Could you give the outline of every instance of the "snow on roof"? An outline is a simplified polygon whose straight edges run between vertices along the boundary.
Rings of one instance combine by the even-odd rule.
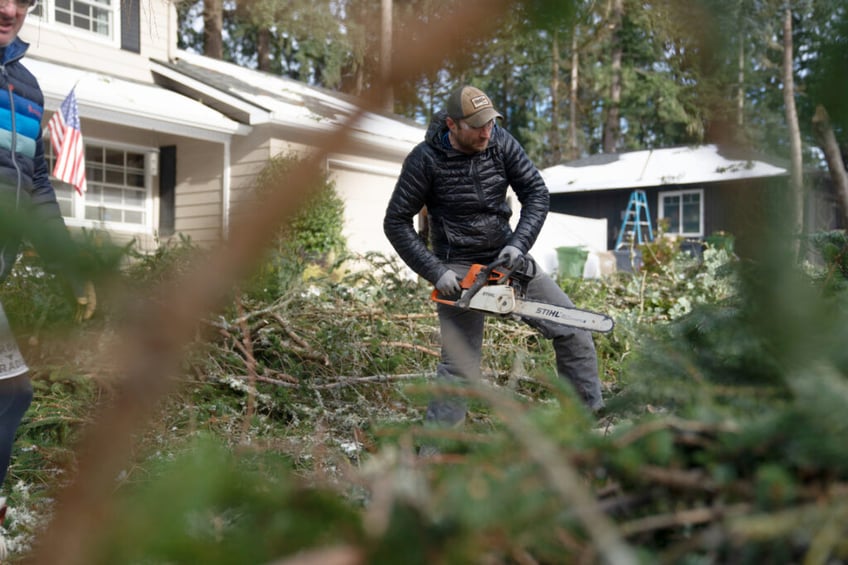
[[[36,77],[43,90],[47,109],[55,111],[71,90],[75,89],[80,116],[112,123],[203,139],[222,140],[234,134],[246,134],[250,128],[230,119],[219,112],[199,102],[156,85],[130,81],[84,69],[62,66],[34,58],[26,58],[25,65]]]
[[[178,60],[172,63],[157,62],[160,67],[183,73],[186,77],[212,87],[228,98],[231,104],[242,102],[253,106],[249,113],[250,123],[268,122],[312,130],[330,132],[342,125],[359,110],[353,97],[316,87],[284,77],[254,70],[223,61],[185,51],[179,51]],[[366,111],[353,128],[355,137],[366,140],[405,152],[424,139],[426,127],[397,116],[389,116]],[[179,80],[171,73],[168,77],[172,80]]]
[[[652,187],[656,186],[697,184],[741,179],[780,176],[787,174],[786,169],[742,155],[735,155],[730,151],[715,145],[702,145],[628,152],[617,154],[603,154],[547,168],[541,171],[551,193],[558,193]]]

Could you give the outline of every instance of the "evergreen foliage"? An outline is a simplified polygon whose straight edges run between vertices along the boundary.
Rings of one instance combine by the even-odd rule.
[[[786,3],[773,0],[701,0],[683,3],[660,0],[645,2],[622,0],[622,26],[612,32],[609,4],[581,0],[562,2],[524,0],[510,3],[511,9],[503,12],[493,9],[477,30],[459,30],[449,58],[422,69],[412,79],[393,84],[394,112],[424,124],[442,107],[449,92],[460,83],[469,82],[486,90],[505,117],[504,125],[521,142],[535,162],[544,167],[602,151],[603,121],[615,105],[610,94],[613,42],[622,47],[619,151],[702,143],[732,143],[788,159],[782,80],[782,21]],[[358,96],[374,87],[380,75],[380,3],[368,0],[274,2],[262,0],[224,9],[225,60],[257,68],[261,35],[268,39],[270,68],[263,70]],[[838,140],[844,138],[846,106],[839,96],[845,60],[845,4],[837,0],[812,0],[792,5],[797,100],[805,161],[820,165],[811,120],[816,106],[822,103],[832,117]],[[454,25],[459,5],[432,0],[393,0],[393,38],[428,52],[421,26],[439,28]],[[178,3],[180,48],[203,52],[203,33],[195,28],[201,11],[199,1]],[[574,127],[576,148],[563,138]]]
[[[343,235],[344,217],[344,204],[336,192],[333,183],[325,173],[319,181],[318,186],[310,187],[311,195],[308,201],[286,225],[281,228],[270,248],[266,259],[248,285],[251,292],[259,292],[267,296],[274,297],[286,294],[290,285],[295,285],[309,265],[316,265],[327,270],[346,253],[346,242]],[[303,159],[294,154],[281,154],[269,161],[258,177],[256,183],[257,198],[262,198],[263,192],[277,190],[290,190],[288,176]]]
[[[296,555],[330,558],[328,552],[371,563],[565,562],[598,561],[610,549],[596,538],[599,526],[583,506],[588,493],[636,562],[792,563],[818,555],[845,560],[847,549],[832,517],[842,511],[848,468],[842,437],[847,428],[845,293],[829,281],[840,254],[827,252],[828,264],[799,271],[778,252],[760,261],[740,261],[723,249],[706,246],[700,259],[656,242],[641,252],[663,258],[638,273],[620,273],[603,280],[564,279],[559,282],[580,306],[611,313],[618,322],[614,333],[596,336],[609,412],[597,423],[553,371],[552,350],[536,334],[510,320],[490,318],[485,334],[484,386],[465,389],[473,407],[465,430],[445,431],[420,426],[438,353],[437,321],[425,286],[404,276],[398,265],[375,255],[368,271],[297,283],[275,299],[242,296],[237,307],[205,322],[216,330],[195,342],[185,361],[182,389],[163,403],[159,417],[138,434],[135,459],[116,483],[116,499],[90,553],[90,563],[265,563]],[[108,377],[100,367],[97,380],[85,376],[85,347],[72,358],[52,358],[59,350],[46,343],[34,348],[36,400],[22,427],[13,467],[12,520],[6,525],[20,557],[39,529],[26,512],[48,512],[48,493],[73,475],[73,447],[88,423],[87,414],[109,398]],[[189,241],[136,263],[127,274],[133,285],[161,279],[166,271],[195,258]],[[417,460],[412,449],[422,437],[451,449],[441,460]],[[45,293],[35,265],[24,265],[19,292]],[[98,319],[101,337],[114,319]],[[821,240],[837,245],[837,234],[821,234]],[[578,491],[562,480],[574,472]]]

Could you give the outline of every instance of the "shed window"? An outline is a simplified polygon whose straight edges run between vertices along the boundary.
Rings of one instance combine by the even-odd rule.
[[[703,189],[682,191],[664,192],[659,195],[659,218],[668,220],[668,234],[690,237],[703,237],[704,212],[703,207]]]
[[[85,149],[87,190],[82,196],[70,185],[51,177],[63,216],[73,225],[133,232],[149,232],[152,224],[151,220],[152,200],[151,195],[152,175],[149,164],[151,152],[147,151],[86,142]],[[49,141],[45,140],[45,152],[51,172],[56,161]]]

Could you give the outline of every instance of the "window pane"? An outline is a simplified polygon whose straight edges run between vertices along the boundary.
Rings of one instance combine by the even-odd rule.
[[[89,12],[88,7],[75,2],[73,9],[73,26],[77,28],[86,30],[87,31],[91,31]]]
[[[143,172],[145,163],[144,155],[136,153],[128,153],[126,156],[126,168],[133,168]]]
[[[125,193],[125,203],[130,206],[143,207],[145,196],[144,192],[140,191],[132,190],[126,190]]]
[[[119,222],[121,219],[121,215],[119,211],[116,211],[106,207],[101,207],[99,213],[102,221],[107,222]]]
[[[116,150],[106,149],[105,154],[104,162],[109,165],[114,165],[122,168],[125,166],[124,157],[124,152]]]
[[[86,175],[88,183],[95,182],[101,182],[105,179],[103,177],[104,173],[102,168],[91,165],[91,161],[87,159],[86,164]]]
[[[109,37],[112,33],[112,20],[116,4],[111,0],[94,0],[90,2],[82,0],[56,0],[52,7],[53,18],[56,22],[72,26],[78,29],[95,33],[99,35]],[[45,6],[45,10],[51,8],[51,6]]]
[[[143,215],[139,212],[127,211],[125,214],[124,222],[129,223],[143,223]]]
[[[663,216],[668,222],[668,233],[680,233],[680,197],[676,195],[663,197]]]
[[[123,170],[114,170],[114,168],[110,168],[106,172],[105,182],[113,184],[124,184],[124,174]]]
[[[126,181],[126,185],[134,187],[144,187],[145,183],[145,178],[143,172],[137,173],[133,173],[131,172],[127,174]]]
[[[149,195],[149,188],[146,184],[145,153],[129,151],[90,144],[86,144],[85,151],[88,188],[86,193],[80,197],[75,196],[74,188],[56,179],[52,179],[63,216],[68,217],[78,217],[73,209],[75,205],[82,205],[83,218],[91,222],[102,223],[107,222],[145,228],[147,221],[147,199]],[[50,170],[56,164],[49,138],[44,139],[45,154]],[[134,166],[127,167],[128,162]]]
[[[690,193],[683,196],[683,226],[682,233],[701,234],[700,217],[701,208],[700,203],[700,195],[695,193]]]
[[[102,221],[101,214],[100,215],[101,209],[100,207],[85,206],[85,219],[95,221]]]
[[[97,23],[95,28],[99,33],[108,32],[109,12],[103,9],[94,8],[92,11],[92,19]]]
[[[85,157],[87,162],[93,162],[100,163],[103,159],[103,152],[102,148],[96,146],[86,145],[85,150]]]
[[[103,203],[107,205],[118,205],[122,204],[122,199],[123,191],[120,189],[109,187],[104,187],[103,194]]]

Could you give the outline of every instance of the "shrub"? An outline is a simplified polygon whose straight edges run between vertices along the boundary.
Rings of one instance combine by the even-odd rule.
[[[334,184],[325,173],[319,180],[317,186],[306,188],[313,192],[307,203],[289,223],[281,228],[265,259],[257,271],[255,278],[248,286],[251,294],[258,293],[271,297],[279,296],[299,281],[309,265],[317,265],[323,270],[330,268],[346,251],[346,241],[343,235],[344,215],[344,203],[335,191]],[[293,154],[284,154],[272,159],[258,177],[256,187],[260,198],[263,192],[289,188],[288,178],[303,159]]]

